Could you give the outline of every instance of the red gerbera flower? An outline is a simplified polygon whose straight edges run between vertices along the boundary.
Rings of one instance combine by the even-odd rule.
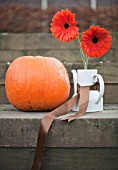
[[[51,30],[54,37],[63,42],[69,42],[75,39],[79,34],[78,33],[79,29],[80,28],[76,27],[77,22],[75,20],[75,14],[74,14],[70,11],[68,9],[64,10],[62,8],[62,10],[57,12],[54,16],[52,20],[51,26]]]
[[[90,26],[90,28],[85,32],[83,34],[81,38],[81,48],[83,49],[84,53],[88,55],[90,57],[100,57],[106,53],[110,48],[111,46],[111,42],[112,38],[110,34],[110,32],[105,29],[98,26]]]

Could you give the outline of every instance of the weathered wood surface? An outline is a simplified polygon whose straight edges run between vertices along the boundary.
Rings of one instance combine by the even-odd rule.
[[[4,103],[7,104],[9,103],[8,99],[7,99],[5,90],[5,86],[6,85],[2,84],[0,86],[0,104]]]
[[[75,41],[64,43],[61,42],[56,40],[54,36],[53,37],[51,33],[19,33],[1,33],[0,36],[0,49],[2,50],[6,49],[5,50],[13,49],[13,50],[17,49],[22,50],[32,50],[37,49],[35,50],[42,49],[76,49],[77,47],[77,42]],[[117,43],[116,43],[118,39],[118,34],[116,31],[115,33],[111,33],[111,34],[113,38],[112,44],[112,48],[117,49],[118,47]]]
[[[105,82],[105,88],[104,103],[110,103],[115,104],[113,103],[118,103],[118,75],[118,65],[116,64],[111,63],[107,64],[101,63],[90,63],[89,66],[89,68],[93,69],[97,69],[99,74],[101,74],[102,75]],[[5,77],[8,66],[7,63],[0,63],[0,103],[9,103],[5,93],[5,86],[4,88],[5,81]],[[71,91],[70,96],[74,95],[73,94],[73,83],[71,70],[74,69],[81,69],[83,68],[82,64],[78,63],[64,62],[64,64],[68,72],[70,80],[71,86]]]
[[[56,58],[63,62],[65,66],[67,69],[69,75],[72,88],[70,96],[72,96],[73,92],[73,84],[71,70],[74,69],[82,69],[83,67],[81,63],[81,59],[79,50],[77,42],[75,41],[68,43],[63,43],[56,40],[51,34],[47,33],[38,33],[16,34],[11,34],[4,33],[0,34],[0,103],[9,103],[6,97],[5,93],[4,82],[6,71],[8,67],[7,62],[11,62],[16,58],[20,56],[31,55],[35,56],[38,55],[47,56],[47,57],[51,56]],[[118,103],[118,97],[117,93],[118,85],[118,45],[117,40],[118,42],[118,33],[112,33],[113,38],[112,45],[112,46],[109,52],[105,54],[102,58],[89,59],[89,67],[90,69],[94,68],[98,69],[99,75],[100,73],[103,77],[105,82],[106,91],[105,92],[104,99],[104,103]],[[104,63],[100,63],[101,60]]]
[[[105,91],[103,99],[104,97],[104,103],[107,104],[117,104],[118,102],[118,84],[105,84]],[[4,84],[1,84],[0,87],[0,104],[9,104],[9,102],[6,96],[5,89],[5,88]],[[70,98],[73,94],[73,84],[71,84]]]
[[[40,49],[40,48],[37,50],[1,50],[0,53],[0,62],[6,62],[10,61],[10,62],[17,58],[21,56],[39,56],[54,57],[58,59],[63,62],[65,61],[74,62],[78,61],[82,62],[81,61],[80,53],[78,49],[65,49],[61,50],[57,49],[52,50],[50,49]],[[91,58],[91,61],[97,61],[101,61],[101,58],[97,59],[93,59],[93,60]],[[111,55],[113,56],[113,54]],[[113,59],[115,58],[111,58]]]
[[[70,123],[56,119],[53,124],[48,135],[42,170],[114,170],[118,169],[118,105],[107,105],[104,112],[90,113]],[[36,146],[36,141],[41,119],[45,114],[45,112],[42,113],[38,112],[22,112],[9,105],[0,105],[0,170],[30,170],[34,154],[34,149]],[[0,34],[0,103],[8,103],[5,93],[4,81],[7,68],[7,62],[12,61],[19,56],[30,55],[34,56],[38,55],[47,56],[52,56],[63,62],[69,74],[71,85],[71,97],[73,93],[73,86],[71,70],[74,69],[78,69],[82,68],[80,54],[78,49],[78,45],[76,41],[68,43],[62,43],[58,41],[50,34],[6,34]],[[110,51],[101,58],[95,59],[90,59],[89,64],[89,68],[96,68],[103,77],[105,81],[105,88],[104,103],[118,103],[118,57],[118,37],[117,33],[113,35],[113,42]],[[103,60],[103,64],[99,62]]]
[[[61,148],[70,147],[118,147],[118,107],[114,107],[113,111],[107,109],[102,112],[93,113],[89,113],[70,123],[66,122],[67,121],[62,121],[58,118],[59,119],[55,120],[52,126],[48,135],[47,144],[46,142],[46,147],[63,147]],[[36,145],[36,141],[39,127],[41,118],[47,113],[44,112],[23,112],[16,109],[14,109],[11,111],[5,111],[3,106],[2,108],[1,106],[0,117],[0,147],[35,147]],[[73,112],[69,113],[73,115]]]
[[[63,43],[58,41],[49,33],[34,33],[20,34],[2,33],[4,34],[0,34],[0,62],[4,62],[11,61],[20,56],[25,55],[31,55],[36,56],[34,55],[52,56],[61,60],[62,61],[72,61],[76,62],[81,61],[79,49],[78,51],[78,45],[76,41],[71,42],[67,43]],[[105,62],[106,63],[112,62],[114,63],[118,62],[118,33],[112,33],[113,38],[112,45],[112,46],[108,53],[103,56],[102,58],[96,59],[92,59],[92,61],[99,61],[101,60]]]
[[[103,76],[105,83],[114,83],[118,84],[118,64],[112,63],[107,64],[101,63],[90,63],[89,66],[88,70],[89,69],[97,69],[99,74],[101,74]],[[83,69],[83,65],[80,63],[64,62],[64,66],[65,66],[68,72],[71,82],[72,82],[72,75],[71,70],[74,69]],[[4,81],[6,73],[8,67],[7,63],[0,63],[0,84],[4,84]]]
[[[89,66],[88,64],[88,69],[97,69],[99,74],[101,74],[105,82],[105,83],[109,84],[112,83],[116,83],[117,85],[118,81],[118,64],[116,63],[92,63],[90,62]],[[64,63],[64,64],[68,72],[70,79],[71,83],[72,81],[72,75],[71,70],[76,69],[76,70],[79,69],[83,69],[83,65],[79,63],[65,62]]]
[[[21,56],[39,56],[54,57],[58,59],[63,62],[65,61],[72,62],[81,62],[82,60],[81,61],[81,56],[80,52],[78,48],[76,49],[40,49],[40,48],[37,50],[0,50],[0,62],[6,62],[10,61],[10,62],[17,58]],[[98,62],[102,61],[106,63],[111,63],[109,62],[116,63],[117,63],[118,55],[118,54],[117,50],[111,50],[106,54],[104,54],[106,55],[100,58],[91,58],[90,57],[89,62]]]
[[[31,50],[48,49],[75,49],[77,44],[76,41],[75,41],[68,43],[63,43],[56,40],[51,34],[47,33],[34,33],[20,34],[4,33],[0,35],[0,49],[3,50],[5,49],[6,50],[12,49],[13,50],[17,49],[22,50]]]
[[[118,168],[118,149],[114,148],[66,148],[46,148],[43,162],[41,170],[117,170]],[[31,169],[34,153],[34,148],[0,148],[0,169],[3,170],[29,170]]]
[[[0,111],[18,111],[18,109],[10,104],[3,104],[1,105],[0,103]],[[118,104],[104,104],[104,110],[118,110]],[[31,113],[32,116],[34,116],[34,113],[38,113],[37,112],[33,112],[33,114]],[[0,115],[4,114],[4,115],[6,114],[2,113]],[[26,111],[25,114],[26,113],[27,113]],[[30,113],[30,112],[29,111],[29,113]],[[43,113],[43,112],[42,111],[42,113]],[[46,113],[46,112],[45,111],[45,113]],[[95,113],[94,112],[94,114],[95,114]],[[100,113],[99,114],[100,116]],[[11,114],[10,113],[10,115],[11,115]],[[27,115],[28,114],[26,114],[26,115]],[[98,114],[97,113],[97,115],[98,115]],[[103,115],[103,114],[102,113],[102,115]],[[90,115],[89,114],[89,116],[90,116]],[[24,113],[24,112],[23,112],[23,113]]]
[[[47,138],[45,152],[42,166],[41,170],[63,170],[61,169],[70,170],[117,170],[118,164],[118,105],[105,105],[104,108],[105,110],[103,112],[89,113],[70,123],[68,123],[65,121],[61,121],[60,118],[56,119],[51,127]],[[30,170],[33,162],[34,152],[36,146],[36,142],[41,119],[47,112],[23,112],[18,110],[10,105],[0,105],[0,168],[2,170]],[[74,114],[72,112],[68,114]]]

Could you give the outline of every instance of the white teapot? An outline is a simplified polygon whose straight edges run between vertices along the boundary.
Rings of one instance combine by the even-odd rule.
[[[78,69],[76,72],[76,70],[72,70],[73,77],[74,89],[74,95],[78,94],[77,93],[77,85],[79,84],[81,86],[90,86],[94,85],[98,80],[99,82],[100,87],[99,89],[101,90],[97,91],[99,90],[90,90],[89,93],[89,99],[88,106],[86,112],[91,112],[102,111],[103,109],[103,102],[104,86],[104,81],[101,75],[99,74],[97,74],[97,70],[96,69],[92,69],[82,70]],[[79,109],[79,100],[78,103],[71,109],[74,111],[78,111]]]

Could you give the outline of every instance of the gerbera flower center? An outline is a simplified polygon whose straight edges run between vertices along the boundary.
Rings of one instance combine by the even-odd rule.
[[[93,37],[92,41],[95,45],[98,41],[98,38],[97,37]]]
[[[68,29],[69,28],[69,24],[67,23],[65,23],[64,26],[65,29]]]

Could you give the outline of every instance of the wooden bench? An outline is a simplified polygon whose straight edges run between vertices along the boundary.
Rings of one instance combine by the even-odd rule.
[[[98,170],[118,170],[118,105],[104,105],[104,112],[89,113],[72,122],[68,123],[65,121],[61,121],[59,118],[55,120],[49,132],[46,144],[45,153],[42,168],[42,170]],[[0,108],[0,170],[30,170],[32,165],[38,132],[39,127],[41,118],[47,113],[45,112],[23,112],[18,110],[10,105],[1,105]],[[68,114],[72,114],[72,112]]]
[[[103,76],[105,83],[105,91],[104,98],[105,108],[104,112],[94,113],[90,113],[70,123],[56,119],[53,124],[49,132],[46,145],[44,159],[42,167],[42,170],[118,170],[118,59],[118,48],[117,44],[118,38],[118,33],[112,33],[113,38],[111,50],[101,58],[91,59],[89,61],[89,68],[93,69],[97,69],[99,74]],[[9,103],[5,93],[5,77],[8,66],[7,62],[12,62],[16,57],[27,55],[34,55],[32,56],[40,55],[49,57],[51,56],[56,58],[63,62],[68,72],[70,78],[71,88],[70,96],[73,96],[73,84],[71,70],[74,69],[79,69],[83,68],[81,64],[81,58],[77,42],[75,41],[68,43],[62,43],[56,40],[51,34],[43,33],[36,33],[18,34],[4,33],[0,35],[0,170],[30,170],[33,160],[35,147],[41,118],[47,113],[43,112],[22,112],[12,107]]]
[[[60,60],[65,66],[68,72],[70,79],[72,89],[73,89],[72,82],[72,77],[71,70],[74,69],[82,69],[83,67],[81,63],[82,63],[81,55],[78,46],[77,42],[75,41],[67,43],[63,43],[58,41],[53,37],[51,33],[21,33],[17,34],[13,33],[1,33],[0,36],[0,104],[4,104],[9,103],[6,97],[5,92],[5,78],[6,72],[8,67],[7,62],[11,62],[17,58],[21,56],[34,55],[32,56],[40,55],[50,57],[54,57]],[[112,33],[113,40],[112,42],[112,46],[108,52],[101,58],[89,58],[89,68],[93,69],[97,69],[99,74],[103,76],[105,83],[105,88],[104,103],[109,104],[118,104],[118,94],[117,96],[118,83],[118,33],[113,32],[115,33]],[[71,89],[71,91],[71,96],[73,93]]]

